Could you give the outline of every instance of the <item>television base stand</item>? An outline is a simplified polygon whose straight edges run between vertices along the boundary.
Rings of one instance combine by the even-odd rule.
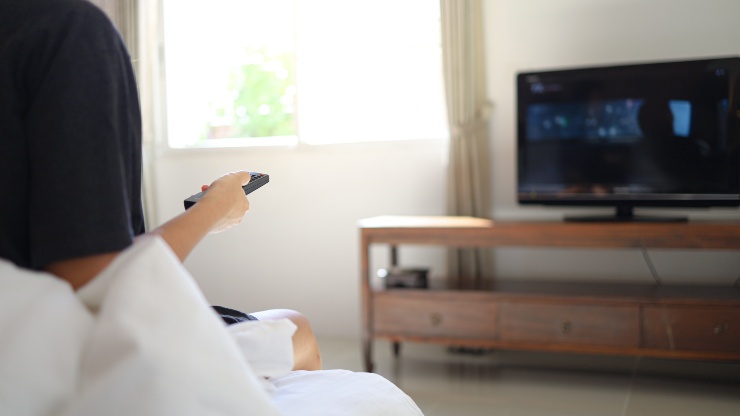
[[[563,219],[567,222],[687,222],[689,217],[681,216],[653,216],[635,215],[632,206],[617,206],[615,215],[596,215],[592,216],[586,215],[581,216],[579,215],[572,216],[567,214]]]

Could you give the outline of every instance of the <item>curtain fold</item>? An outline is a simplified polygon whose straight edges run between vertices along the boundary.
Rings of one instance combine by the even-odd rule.
[[[447,208],[448,215],[490,218],[490,161],[488,125],[490,106],[487,97],[485,58],[481,0],[440,0],[443,60],[450,137]],[[460,288],[481,288],[492,275],[492,263],[490,249],[449,249],[448,254],[448,273],[450,286]]]

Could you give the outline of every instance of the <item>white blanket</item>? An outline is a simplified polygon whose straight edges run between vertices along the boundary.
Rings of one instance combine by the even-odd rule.
[[[119,256],[103,273],[76,294],[66,283],[47,274],[20,269],[0,258],[0,415],[28,416],[63,415],[158,415],[395,415],[421,415],[419,409],[407,395],[387,380],[374,374],[334,370],[312,372],[292,371],[292,335],[296,327],[288,320],[268,322],[246,322],[227,327],[209,305],[189,274],[162,240],[152,237],[141,240]]]

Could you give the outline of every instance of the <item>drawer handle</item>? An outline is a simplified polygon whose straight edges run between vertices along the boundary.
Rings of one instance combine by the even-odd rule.
[[[713,331],[715,335],[719,335],[725,332],[728,328],[728,324],[723,322],[721,322],[717,324]]]
[[[432,313],[429,318],[432,325],[433,326],[438,326],[442,323],[443,319],[443,318],[442,314],[438,313]]]
[[[563,334],[569,334],[572,328],[572,323],[568,320],[564,321],[563,321],[561,325],[561,333]]]

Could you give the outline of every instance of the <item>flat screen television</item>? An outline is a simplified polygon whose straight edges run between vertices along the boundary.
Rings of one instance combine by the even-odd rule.
[[[518,203],[523,204],[574,206],[609,206],[615,208],[615,214],[603,217],[572,217],[571,220],[657,220],[634,215],[634,207],[699,207],[740,206],[740,111],[739,107],[740,57],[721,58],[524,72],[517,74],[517,103]],[[686,220],[680,216],[666,220]]]

